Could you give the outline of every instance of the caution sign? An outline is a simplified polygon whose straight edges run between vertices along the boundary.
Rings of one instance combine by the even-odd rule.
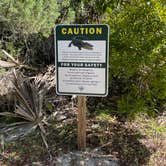
[[[62,95],[74,95],[97,96],[106,96],[108,92],[108,72],[109,42],[109,26],[101,24],[95,25],[85,24],[87,25],[82,25],[75,24],[77,25],[57,25],[55,28],[55,37],[56,71],[56,86],[57,94]]]

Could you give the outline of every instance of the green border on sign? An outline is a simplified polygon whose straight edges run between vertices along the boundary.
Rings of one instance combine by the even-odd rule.
[[[60,24],[55,26],[54,35],[55,53],[55,57],[56,75],[56,93],[59,95],[75,95],[86,96],[90,96],[103,97],[108,95],[108,80],[109,56],[109,26],[106,24],[74,24],[72,25]],[[77,37],[77,36],[83,40],[102,40],[106,41],[106,50],[105,61],[104,65],[103,65],[106,70],[105,73],[105,93],[101,94],[95,93],[84,93],[66,92],[61,92],[58,90],[60,85],[59,84],[59,74],[58,76],[59,71],[58,50],[58,40],[72,40],[73,37]],[[103,33],[100,35],[95,35],[94,31],[91,31],[95,28],[96,30],[98,28],[102,27]],[[78,34],[71,34],[75,32],[68,31],[65,30],[72,28],[82,28],[80,32],[80,34],[78,31],[74,31],[78,33]],[[62,28],[64,28],[64,31],[65,35],[61,35],[62,31]],[[89,28],[93,28],[89,33],[87,29]],[[100,31],[99,31],[95,33],[100,33]]]

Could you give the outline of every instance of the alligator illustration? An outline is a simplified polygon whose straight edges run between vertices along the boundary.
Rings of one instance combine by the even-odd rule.
[[[80,50],[83,48],[84,49],[93,50],[93,45],[89,44],[91,43],[85,42],[80,39],[73,38],[69,45],[70,48],[72,44],[77,47],[78,47],[79,51]]]

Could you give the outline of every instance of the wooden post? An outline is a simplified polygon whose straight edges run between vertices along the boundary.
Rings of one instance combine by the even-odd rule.
[[[77,116],[78,123],[77,121],[78,126],[78,130],[77,141],[78,149],[80,150],[84,150],[86,147],[86,97],[84,96],[78,96],[78,118]]]

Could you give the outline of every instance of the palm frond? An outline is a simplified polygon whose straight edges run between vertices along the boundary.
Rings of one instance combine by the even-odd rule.
[[[5,142],[9,142],[16,141],[18,139],[23,138],[28,134],[35,130],[37,127],[37,125],[24,121],[26,122],[21,122],[15,123],[8,125],[2,126],[0,129],[0,133],[4,135],[4,140]]]
[[[28,111],[27,112],[25,107],[24,110],[21,106],[17,105],[16,106],[15,114],[22,116],[22,118],[28,121],[32,121],[32,122],[36,119],[32,118],[34,117],[30,115]]]
[[[19,121],[22,120],[21,122],[11,123],[13,124],[7,124],[4,126],[0,126],[0,133],[2,133],[5,137],[5,142],[14,141],[19,138],[23,138],[29,133],[35,130],[36,129],[39,131],[43,141],[47,149],[48,149],[48,145],[46,141],[46,129],[45,131],[46,118],[43,109],[44,91],[45,93],[44,89],[38,87],[38,85],[35,85],[35,82],[30,82],[30,80],[29,79],[25,79],[23,75],[20,73],[18,74],[14,69],[13,76],[14,74],[14,79],[13,84],[15,89],[16,103],[16,108],[14,112],[4,112],[0,113],[1,116],[10,116],[15,118],[15,117],[19,118]]]

